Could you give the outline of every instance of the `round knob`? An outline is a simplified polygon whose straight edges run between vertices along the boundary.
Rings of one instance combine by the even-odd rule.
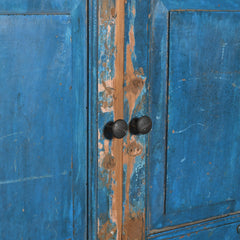
[[[147,116],[143,116],[139,118],[135,118],[131,120],[129,130],[130,128],[130,132],[135,135],[142,134],[146,134],[150,132],[152,128],[152,120]]]
[[[240,225],[238,225],[237,228],[237,233],[240,233]]]
[[[119,139],[123,138],[127,133],[128,127],[127,123],[124,120],[120,119],[114,122],[109,122],[105,125],[104,132],[104,136],[108,139],[116,138]]]

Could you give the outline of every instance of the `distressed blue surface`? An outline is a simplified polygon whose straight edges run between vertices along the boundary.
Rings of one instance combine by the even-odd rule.
[[[86,20],[85,3],[81,2],[78,9],[69,14],[57,15],[44,15],[46,8],[38,8],[40,15],[26,15],[33,10],[32,5],[27,8],[24,15],[0,15],[0,63],[0,123],[1,127],[0,132],[0,239],[84,239],[86,235],[86,139],[86,128],[81,127],[86,124],[86,106],[87,102],[86,65],[82,59],[86,59],[86,33],[83,20]],[[20,9],[25,9],[24,0],[17,8],[13,0],[12,4],[5,4],[6,10],[0,3],[0,11],[16,12]],[[49,10],[56,11],[54,7],[48,2]],[[42,6],[47,6],[41,1],[37,2]],[[64,10],[63,4],[60,9]],[[80,27],[80,19],[82,23]]]
[[[240,165],[239,158],[240,152],[239,148],[240,140],[239,126],[240,118],[240,92],[238,87],[240,83],[239,75],[240,55],[240,38],[238,38],[240,13],[208,13],[171,13],[170,26],[169,94],[170,98],[168,110],[169,117],[168,134],[166,213],[193,211],[198,207],[201,214],[194,215],[189,213],[189,217],[182,216],[179,220],[174,217],[173,223],[198,220],[203,217],[210,217],[240,210],[240,194],[239,190],[240,182],[239,170]]]
[[[231,1],[220,4],[220,12],[213,1],[184,2],[170,1],[153,1],[152,6],[152,13],[150,36],[150,50],[151,116],[153,120],[153,129],[150,139],[150,143],[148,195],[148,227],[149,233],[160,231],[159,229],[239,211],[240,196],[238,191],[240,186],[239,173],[239,152],[238,147],[240,142],[239,126],[240,116],[239,67],[240,63],[239,52],[239,46],[240,40],[238,34],[240,29],[239,20],[240,16],[238,12],[227,12],[231,10],[237,10],[238,1]],[[212,239],[217,239],[218,234],[224,234],[222,229],[212,231]],[[176,9],[199,9],[212,11],[173,11]],[[208,239],[206,233],[190,239]],[[235,235],[232,239],[236,239]]]

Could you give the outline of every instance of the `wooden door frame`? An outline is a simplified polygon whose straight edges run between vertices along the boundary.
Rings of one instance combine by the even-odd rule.
[[[88,141],[87,139],[88,147],[88,195],[88,203],[87,230],[88,234],[87,239],[97,239],[97,182],[98,174],[97,176],[98,168],[98,129],[98,118],[97,114],[98,110],[98,0],[89,0],[88,3],[88,42],[88,57],[87,61],[88,67]]]

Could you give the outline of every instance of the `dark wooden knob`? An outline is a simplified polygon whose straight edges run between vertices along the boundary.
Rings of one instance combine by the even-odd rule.
[[[124,120],[120,119],[114,122],[108,122],[105,126],[104,130],[104,134],[105,138],[110,139],[116,138],[119,139],[123,138],[127,133],[128,129],[128,125],[127,124]]]
[[[146,134],[150,132],[152,128],[152,120],[147,116],[143,116],[139,118],[135,118],[131,120],[129,127],[130,132],[135,135],[142,134]]]

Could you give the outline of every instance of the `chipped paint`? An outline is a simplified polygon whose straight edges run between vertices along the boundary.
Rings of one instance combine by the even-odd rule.
[[[129,107],[129,118],[131,118],[134,107],[135,107],[136,101],[140,94],[144,86],[146,78],[143,77],[144,75],[142,67],[139,71],[135,71],[133,65],[132,58],[134,54],[135,41],[134,32],[134,28],[132,25],[129,32],[129,43],[126,48],[126,76],[125,74],[126,84],[125,91],[126,97],[128,101]]]
[[[116,231],[116,227],[113,227],[109,220],[102,226],[102,227],[100,231],[98,233],[98,239],[100,240],[104,240],[113,239],[114,234],[115,236]]]
[[[125,0],[115,2],[113,1],[103,1],[100,5],[100,23],[106,34],[101,40],[101,44],[103,51],[101,55],[104,60],[100,62],[102,71],[100,73],[100,80],[98,85],[99,101],[101,112],[101,114],[108,114],[105,116],[109,116],[108,121],[112,120],[123,119],[123,94],[124,72],[124,28],[125,6]],[[104,140],[104,146],[99,143],[99,179],[109,191],[108,219],[105,223],[99,220],[98,233],[99,239],[121,239],[122,229],[122,176],[123,172],[122,167],[123,143],[123,139],[114,139],[111,141]],[[102,137],[99,133],[99,141],[102,141]],[[100,115],[101,118],[104,115]]]
[[[139,143],[136,142],[136,140],[133,140],[129,145],[128,147],[127,145],[126,151],[129,156],[134,157],[141,155],[143,151],[143,146]]]
[[[145,149],[138,137],[132,136],[131,137],[129,133],[126,139],[126,143],[124,144],[124,148],[123,163],[126,167],[125,192],[124,206],[123,239],[143,239],[145,230],[145,212],[140,209],[136,211],[135,207],[130,205],[130,192],[131,180],[134,174],[134,177],[138,176],[134,170],[134,168],[138,166],[139,162],[136,162],[138,157],[140,157],[140,161],[143,161],[142,155],[145,155]],[[124,89],[126,98],[129,108],[129,122],[132,118],[134,113],[140,112],[144,102],[145,102],[145,96],[142,94],[145,87],[146,78],[142,67],[134,69],[133,59],[136,59],[135,48],[135,44],[134,21],[132,21],[129,27],[128,37],[129,41],[126,47],[126,62],[125,85]],[[135,5],[133,4],[129,10],[131,12],[133,20],[134,20],[136,15]],[[140,102],[136,105],[137,100],[141,96]],[[135,188],[138,186],[134,185],[133,187]]]
[[[113,172],[115,171],[116,163],[116,159],[113,157],[111,149],[112,144],[110,140],[104,139],[103,132],[104,126],[106,122],[112,120],[113,114],[113,109],[114,89],[113,87],[114,69],[115,49],[113,35],[115,28],[115,21],[111,15],[111,8],[115,7],[115,3],[111,0],[106,1],[99,1],[99,16],[98,53],[98,101],[99,109],[98,116],[99,126],[98,135],[98,193],[105,197],[103,197],[98,200],[98,205],[101,206],[98,210],[98,229],[97,231],[98,239],[102,240],[115,239],[116,231],[116,224],[112,219],[111,213],[112,197]]]
[[[135,213],[131,215],[130,215],[128,220],[125,222],[125,226],[123,234],[123,240],[140,240],[144,238],[145,224],[145,217],[143,213]]]
[[[122,239],[143,239],[141,238],[130,238],[131,234],[136,231],[136,229],[140,226],[144,225],[144,218],[143,213],[140,213],[136,214],[130,210],[130,182],[134,167],[135,162],[136,160],[136,156],[140,156],[142,154],[143,150],[143,146],[139,143],[138,144],[133,136],[130,140],[130,136],[128,134],[127,139],[127,143],[125,147],[123,159],[123,163],[127,166],[127,171],[125,191],[125,195],[124,216],[124,224],[123,228],[124,238]],[[142,236],[143,229],[142,228],[139,232],[135,234],[141,234]]]
[[[114,84],[115,94],[113,103],[114,115],[114,120],[123,119],[123,112],[124,94],[123,90],[124,78],[124,45],[125,9],[125,0],[120,0],[116,2],[116,18],[115,41],[116,50],[115,61],[115,69]],[[123,194],[122,189],[123,185],[123,139],[113,139],[112,148],[112,152],[113,156],[116,160],[115,170],[113,174],[113,178],[114,182],[112,186],[113,193],[112,198],[112,219],[115,223],[117,228],[117,233],[116,240],[122,240],[122,208]]]
[[[145,177],[138,173],[139,169],[144,168],[145,145],[141,138],[128,135],[125,140],[121,139],[105,140],[102,134],[103,122],[121,119],[128,117],[130,122],[133,113],[140,112],[146,102],[146,98],[143,94],[145,87],[146,78],[142,66],[134,67],[133,59],[136,59],[135,46],[134,20],[130,25],[128,35],[129,41],[125,48],[124,44],[125,26],[125,22],[127,14],[125,16],[125,9],[127,9],[134,19],[137,15],[134,0],[132,5],[127,1],[121,0],[115,2],[109,0],[100,3],[100,27],[101,35],[99,35],[100,49],[99,56],[99,82],[98,86],[99,102],[99,121],[101,122],[98,135],[99,141],[98,145],[99,153],[99,157],[98,161],[99,167],[99,187],[107,189],[109,203],[107,212],[99,213],[98,224],[98,239],[143,239],[145,228],[145,212],[142,208],[138,211],[136,206],[131,206],[130,199],[130,193],[131,179],[134,173],[136,180]],[[128,116],[124,116],[124,103],[126,100],[129,107],[129,112]],[[126,179],[123,179],[124,167],[126,165]],[[142,190],[146,180],[140,180]],[[123,191],[125,191],[125,199],[123,199]],[[124,7],[128,4],[129,9]],[[124,69],[125,63],[127,68]]]

